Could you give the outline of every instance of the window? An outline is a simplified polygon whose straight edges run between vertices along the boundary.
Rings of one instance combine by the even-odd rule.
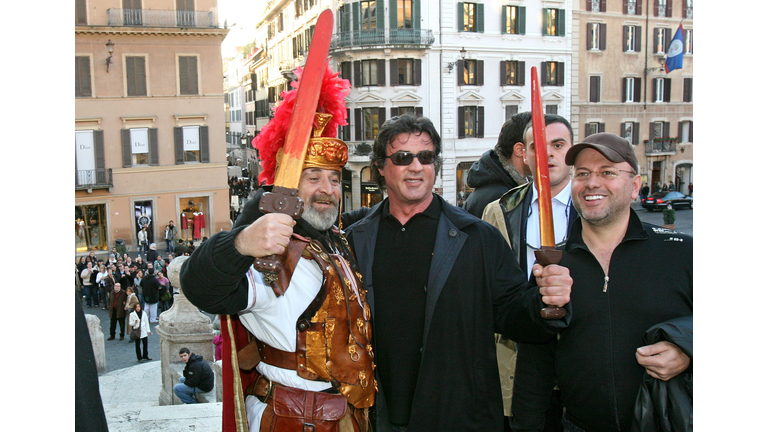
[[[678,131],[678,136],[681,143],[693,142],[693,121],[681,121],[678,126],[679,130]]]
[[[510,120],[513,116],[519,112],[519,105],[506,105],[505,108],[505,121]]]
[[[640,52],[642,45],[641,38],[642,40],[642,27],[633,25],[624,25],[623,28],[623,52]]]
[[[589,93],[589,102],[594,103],[600,102],[601,98],[601,76],[590,76],[589,79],[590,86]]]
[[[587,42],[589,50],[606,50],[606,24],[602,23],[587,23]]]
[[[684,30],[684,54],[693,54],[693,30],[691,29],[688,29]]]
[[[598,133],[606,131],[605,130],[605,125],[604,123],[594,122],[590,122],[585,124],[585,137]]]
[[[525,6],[516,6],[506,5],[502,7],[502,34],[525,34]]]
[[[362,108],[362,121],[361,128],[362,136],[359,137],[361,141],[373,141],[378,134],[378,129],[380,124],[379,113],[379,108]]]
[[[123,25],[130,25],[141,26],[143,21],[142,18],[143,16],[142,11],[141,0],[122,0],[123,16]]]
[[[128,96],[147,96],[146,79],[145,57],[141,56],[125,56],[126,68],[126,91]]]
[[[621,136],[628,140],[630,144],[637,145],[639,142],[639,123],[635,122],[625,122],[621,124]]]
[[[86,0],[76,0],[76,25],[87,25],[87,7]]]
[[[641,15],[642,11],[642,0],[624,0],[624,6],[623,13],[626,15]]]
[[[566,15],[564,9],[544,8],[543,11],[543,23],[542,34],[545,36],[565,36]]]
[[[76,56],[75,68],[76,68],[75,74],[76,80],[76,92],[75,97],[92,97],[90,63],[90,57],[86,56]]]
[[[606,12],[606,0],[586,0],[586,10],[592,12]]]
[[[179,56],[179,92],[183,95],[198,95],[198,81],[197,58],[196,56]]]
[[[665,138],[669,137],[670,126],[669,122],[661,121],[655,121],[650,123],[650,130],[649,139],[652,140],[659,138]]]
[[[104,184],[107,180],[105,171],[104,144],[104,130],[82,130],[75,132],[76,156],[76,185]]]
[[[413,11],[413,4],[412,0],[396,0],[397,8],[397,29],[410,29],[414,28]]]
[[[693,102],[692,97],[693,99],[693,88],[692,90],[693,82],[693,78],[684,78],[683,81],[683,102]]]
[[[654,102],[670,102],[671,84],[671,78],[655,78],[653,81],[653,86]]]
[[[666,50],[671,38],[671,29],[667,28],[654,28],[654,54],[665,54]]]
[[[158,150],[158,132],[157,128],[130,128],[130,129],[121,129],[122,151],[123,167],[129,167],[139,165],[146,165],[155,166],[159,165]]]
[[[189,162],[201,162],[206,163],[210,162],[209,155],[209,147],[208,126],[184,126],[180,127],[174,127],[174,145],[176,164],[183,164]]]
[[[376,86],[378,82],[377,79],[378,75],[377,62],[376,60],[364,60],[360,62],[361,64],[361,80],[362,86]]]
[[[549,105],[545,105],[545,114],[553,114],[557,115],[558,113],[558,105],[554,104],[547,104]]]
[[[526,73],[525,66],[525,62],[521,61],[502,61],[500,73],[501,81],[500,85],[516,85],[520,86],[525,85],[525,77]]]
[[[346,142],[352,141],[351,132],[351,127],[348,121],[347,124],[342,126],[340,125],[337,135],[340,139]],[[346,109],[347,119],[351,118],[350,117],[350,109],[348,108]]]
[[[407,114],[412,114],[418,117],[423,116],[423,107],[405,106],[407,107],[393,107],[389,110],[392,117],[397,116],[401,116]]]
[[[477,60],[466,60],[462,62],[463,64],[462,72],[463,76],[463,83],[466,85],[477,85]]]
[[[377,28],[376,11],[376,0],[364,0],[360,1],[361,15],[361,30],[373,30]]]
[[[177,26],[184,27],[190,27],[195,26],[194,0],[176,0],[176,4]]]
[[[565,64],[561,62],[548,61],[550,62],[542,62],[541,69],[541,86],[564,86],[565,70]]]
[[[683,12],[682,16],[685,18],[689,19],[693,19],[693,0],[683,0],[682,2],[683,8]]]
[[[458,2],[459,31],[464,32],[484,32],[484,5],[480,3],[476,3]]]
[[[484,122],[484,107],[480,106],[462,106],[464,107],[459,107],[458,138],[476,137],[481,138],[483,137]]]
[[[672,0],[654,0],[655,2],[654,12],[654,16],[659,17],[672,17]]]
[[[625,77],[622,82],[623,86],[623,92],[622,90],[623,97],[622,101],[626,103],[631,102],[641,102],[641,78],[637,77]]]
[[[421,59],[392,59],[390,62],[390,86],[409,85],[421,85]]]

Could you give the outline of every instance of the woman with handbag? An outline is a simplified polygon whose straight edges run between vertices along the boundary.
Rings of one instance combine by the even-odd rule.
[[[126,314],[129,318],[129,329],[131,328],[130,323],[130,315],[134,309],[135,304],[139,304],[138,296],[134,292],[133,288],[129,286],[126,289],[126,296],[127,294],[126,302],[125,311],[126,309]],[[127,343],[132,343],[134,339],[129,339]]]
[[[152,334],[147,313],[142,312],[140,303],[136,303],[134,306],[134,312],[131,313],[129,323],[131,330],[131,337],[135,342],[136,355],[139,362],[149,361],[153,360],[148,357],[148,342],[147,337]],[[139,347],[141,342],[143,350]]]

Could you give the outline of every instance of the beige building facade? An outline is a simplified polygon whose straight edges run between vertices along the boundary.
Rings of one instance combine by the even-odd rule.
[[[217,0],[77,0],[75,31],[75,227],[77,254],[111,249],[115,244],[125,244],[129,252],[137,249],[137,234],[143,224],[148,226],[149,241],[157,243],[158,251],[165,251],[165,227],[173,219],[179,232],[177,238],[198,239],[230,228],[221,55],[220,46],[228,31],[218,25]]]
[[[594,132],[611,132],[626,137],[634,146],[644,182],[656,192],[658,185],[673,183],[675,189],[687,194],[693,179],[693,0],[573,0],[573,80],[571,122],[574,129],[575,143]],[[680,27],[683,44],[683,67],[666,73],[663,65],[665,53]]]

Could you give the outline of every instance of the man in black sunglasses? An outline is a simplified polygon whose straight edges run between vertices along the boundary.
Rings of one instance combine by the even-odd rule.
[[[501,234],[489,224],[450,204],[433,190],[442,163],[441,138],[428,118],[406,115],[392,118],[383,124],[374,143],[370,166],[375,179],[387,192],[387,198],[372,208],[365,217],[348,228],[346,232],[359,264],[373,317],[378,388],[376,408],[377,431],[426,431],[431,430],[502,431],[504,417],[493,333],[501,333],[513,340],[544,343],[570,320],[570,310],[564,319],[548,321],[539,318],[539,310],[546,304],[569,307],[571,278],[567,269],[558,266],[538,267],[535,271],[541,288],[528,283]]]

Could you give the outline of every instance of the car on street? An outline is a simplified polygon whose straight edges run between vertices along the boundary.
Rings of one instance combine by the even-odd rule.
[[[642,207],[649,211],[666,209],[671,204],[674,209],[679,209],[683,208],[692,209],[693,203],[692,197],[687,196],[680,192],[674,191],[664,191],[660,192],[655,192],[642,201]]]

